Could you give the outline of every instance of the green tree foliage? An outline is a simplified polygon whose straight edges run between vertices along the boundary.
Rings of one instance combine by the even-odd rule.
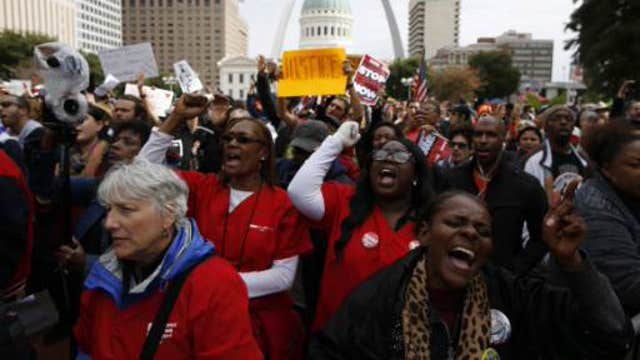
[[[390,75],[386,84],[386,93],[393,98],[403,100],[407,100],[408,91],[406,86],[402,85],[402,78],[411,78],[415,77],[416,71],[419,68],[421,60],[420,58],[409,58],[407,59],[396,59],[390,66]]]
[[[519,70],[513,66],[511,56],[508,51],[501,50],[493,51],[480,52],[472,56],[469,60],[469,66],[477,71],[481,84],[476,93],[479,98],[502,98],[512,94],[518,89],[520,74]]]
[[[82,51],[80,51],[81,55],[84,57],[88,64],[90,72],[90,83],[88,89],[90,91],[94,91],[95,88],[104,82],[105,75],[104,74],[100,63],[99,58],[96,54]]]
[[[589,88],[602,94],[612,96],[620,85],[626,79],[640,80],[640,67],[638,63],[640,56],[640,3],[636,0],[583,0],[581,5],[574,11],[566,28],[577,33],[576,37],[567,42],[565,49],[575,49],[574,60],[583,66],[585,71],[585,82]]]
[[[51,37],[39,34],[33,34],[31,33],[23,34],[9,30],[0,31],[0,78],[5,79],[15,78],[16,74],[20,73],[21,68],[29,68],[33,66],[33,52],[36,45],[48,42],[55,41],[55,39]]]

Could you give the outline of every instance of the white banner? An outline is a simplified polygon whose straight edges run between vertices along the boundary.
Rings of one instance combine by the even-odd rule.
[[[144,73],[145,78],[153,78],[159,75],[158,69],[151,44],[149,42],[126,46],[120,48],[100,50],[98,54],[104,74],[111,74],[120,81],[135,81],[139,73]]]

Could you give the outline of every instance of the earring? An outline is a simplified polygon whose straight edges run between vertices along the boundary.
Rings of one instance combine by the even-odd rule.
[[[413,184],[414,187],[417,186],[417,180],[414,180],[412,184]]]
[[[161,237],[164,238],[168,237],[169,235],[168,230],[165,228],[163,228],[161,233]]]

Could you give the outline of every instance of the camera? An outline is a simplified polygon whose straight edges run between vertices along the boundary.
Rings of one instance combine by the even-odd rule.
[[[0,303],[0,358],[5,359],[27,359],[30,351],[29,339],[42,333],[57,323],[59,316],[50,296],[47,291],[43,291],[10,303]]]
[[[37,45],[34,51],[35,64],[45,81],[45,92],[44,101],[45,105],[57,121],[74,124],[84,119],[86,115],[88,107],[87,101],[81,92],[89,86],[89,67],[83,56],[65,44],[54,42]]]

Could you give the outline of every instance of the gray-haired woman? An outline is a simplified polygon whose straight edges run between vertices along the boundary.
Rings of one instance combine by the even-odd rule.
[[[194,221],[185,218],[188,192],[186,184],[170,169],[139,159],[130,164],[118,166],[107,174],[97,193],[108,212],[105,225],[113,240],[112,246],[93,266],[85,282],[85,290],[82,296],[80,316],[75,332],[80,352],[94,359],[109,358],[138,358],[142,351],[157,314],[177,283],[184,281],[174,305],[167,310],[170,315],[158,339],[161,343],[157,348],[155,359],[180,359],[195,358],[218,359],[260,359],[261,355],[253,338],[249,319],[247,290],[234,268],[217,256],[211,243],[202,238]]]

